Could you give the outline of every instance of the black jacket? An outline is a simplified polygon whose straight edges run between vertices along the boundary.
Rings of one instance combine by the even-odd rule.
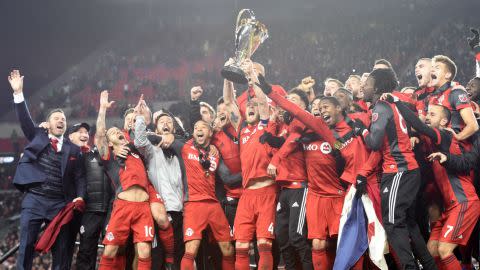
[[[85,165],[86,175],[87,189],[85,201],[86,201],[86,211],[95,212],[107,212],[109,208],[112,199],[113,193],[110,181],[105,172],[102,163],[101,158],[96,148],[95,149],[85,154]]]

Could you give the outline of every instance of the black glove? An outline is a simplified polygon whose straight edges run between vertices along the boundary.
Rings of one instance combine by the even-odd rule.
[[[298,138],[296,141],[301,143],[308,144],[314,141],[320,140],[321,137],[316,133],[310,132],[311,133],[306,133],[301,136],[303,137]]]
[[[148,133],[147,138],[151,143],[151,144],[156,146],[162,141],[162,137],[158,135],[154,134],[149,134]]]
[[[356,189],[355,198],[361,198],[361,196],[367,193],[367,188],[366,190],[367,184],[367,178],[361,175],[357,175],[356,180]]]
[[[355,135],[358,136],[362,136],[362,135],[366,129],[367,131],[368,129],[363,123],[363,122],[357,119],[354,120],[354,125],[353,130]]]
[[[265,77],[261,74],[258,75],[258,81],[260,82],[255,84],[267,95],[269,95],[272,91],[272,86],[268,83],[266,82]]]
[[[265,133],[261,135],[259,139],[260,143],[264,144],[267,143],[271,146],[269,147],[278,148],[276,149],[281,148],[281,146],[284,144],[285,140],[283,137],[280,137],[272,135],[270,132],[265,132]]]
[[[387,97],[385,101],[389,103],[395,103],[399,101],[399,98],[391,94],[390,94],[388,95],[387,96]]]
[[[470,30],[473,34],[473,37],[471,37],[467,38],[468,43],[472,50],[475,50],[475,47],[480,46],[480,34],[478,30],[478,29],[471,28]]]
[[[293,116],[290,112],[286,111],[283,114],[283,118],[285,123],[288,125],[293,121]]]

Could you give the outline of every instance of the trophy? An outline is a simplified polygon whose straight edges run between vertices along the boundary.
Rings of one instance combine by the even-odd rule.
[[[259,46],[262,43],[268,38],[268,31],[264,24],[256,20],[253,11],[249,9],[242,9],[237,16],[235,31],[235,52],[234,63],[228,66],[224,66],[221,72],[222,77],[235,83],[243,84],[247,84],[248,82],[244,72],[241,68],[241,66],[244,60],[249,59]],[[246,14],[249,16],[242,16]]]

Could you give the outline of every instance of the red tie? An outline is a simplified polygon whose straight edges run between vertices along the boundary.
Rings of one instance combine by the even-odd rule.
[[[55,138],[51,138],[50,141],[52,146],[56,153],[57,151],[58,153],[58,144],[59,140]]]

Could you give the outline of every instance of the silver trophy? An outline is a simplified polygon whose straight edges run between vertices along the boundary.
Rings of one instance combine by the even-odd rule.
[[[264,24],[256,20],[255,16],[252,10],[248,9],[242,9],[239,13],[237,17],[235,32],[235,52],[234,63],[228,66],[224,66],[221,72],[222,77],[235,83],[243,84],[247,84],[248,82],[244,72],[241,68],[242,63],[247,59],[250,59],[253,54],[257,49],[268,37],[268,31]]]

